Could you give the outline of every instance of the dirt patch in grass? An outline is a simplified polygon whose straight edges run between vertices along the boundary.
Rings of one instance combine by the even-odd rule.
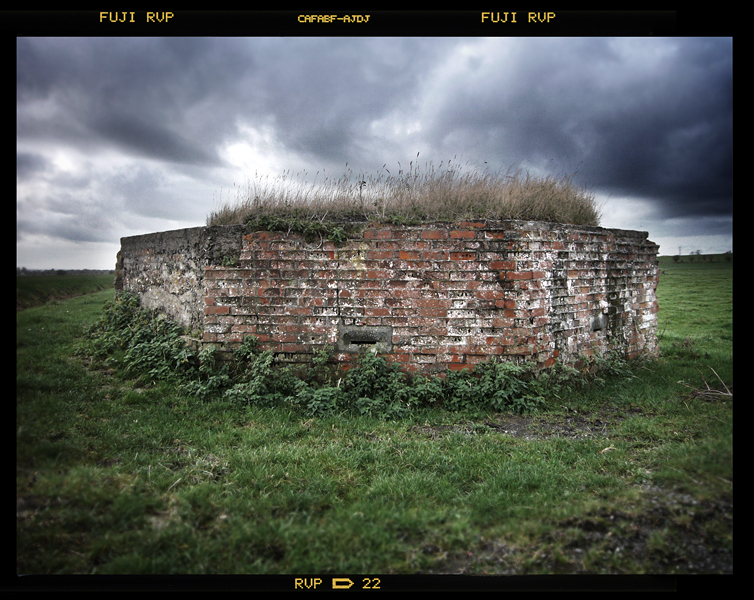
[[[467,423],[463,424],[432,426],[428,425],[411,427],[410,431],[420,433],[434,439],[450,434],[461,433],[472,435],[481,432],[493,431],[498,433],[525,440],[544,439],[554,437],[577,438],[588,438],[613,434],[615,426],[627,418],[634,416],[653,416],[653,413],[647,412],[640,408],[620,409],[603,408],[595,412],[582,412],[571,415],[526,415],[504,414],[498,415],[495,419],[487,420],[480,424]]]
[[[732,501],[703,501],[659,487],[646,487],[648,493],[642,508],[631,512],[603,510],[564,520],[557,525],[563,529],[574,528],[582,533],[581,539],[574,539],[563,544],[563,553],[567,561],[565,572],[582,572],[581,557],[590,548],[598,548],[603,556],[620,555],[633,564],[644,565],[647,573],[732,573],[732,549],[719,546],[719,540],[711,539],[704,525],[710,521],[728,522],[732,530]]]
[[[518,438],[530,440],[554,437],[579,438],[586,438],[609,435],[613,432],[616,425],[627,418],[633,416],[653,416],[639,408],[633,408],[627,410],[605,409],[592,413],[588,412],[570,415],[540,416],[501,415],[494,421],[488,421],[484,424],[496,431]]]
[[[429,574],[479,574],[512,575],[551,573],[562,574],[642,573],[653,574],[732,574],[732,502],[730,495],[712,500],[701,500],[687,494],[656,486],[643,485],[641,500],[623,509],[599,509],[552,523],[552,530],[534,541],[522,544],[504,539],[485,540],[463,552],[445,552],[437,546],[423,546],[418,552],[435,556],[437,561]],[[653,416],[641,408],[621,409],[604,408],[593,412],[584,411],[571,415],[523,415],[503,414],[479,424],[469,423],[457,425],[415,426],[411,430],[434,439],[460,433],[471,435],[492,431],[523,440],[540,440],[552,438],[588,438],[612,435],[619,423],[632,416]]]
[[[516,575],[550,573],[561,574],[606,574],[629,573],[664,574],[731,574],[733,570],[732,549],[721,544],[705,525],[712,521],[726,522],[732,532],[732,502],[726,500],[704,501],[656,487],[649,487],[644,505],[623,510],[597,510],[559,521],[554,530],[546,534],[534,544],[523,547],[510,544],[503,540],[487,540],[464,552],[444,553],[438,548],[422,548],[424,552],[440,553],[435,567],[429,572],[435,574],[465,574]]]

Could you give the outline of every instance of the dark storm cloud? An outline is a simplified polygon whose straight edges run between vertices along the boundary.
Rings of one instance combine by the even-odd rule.
[[[129,153],[172,162],[210,166],[221,165],[215,149],[223,140],[233,136],[239,123],[254,125],[273,119],[281,143],[316,159],[343,162],[354,158],[355,140],[364,136],[371,120],[410,100],[428,67],[452,48],[452,41],[412,39],[324,39],[320,38],[247,40],[240,39],[131,39],[106,38],[66,40],[18,40],[17,102],[52,100],[57,111],[46,118],[19,121],[20,134],[71,140],[86,146],[87,141],[104,140]]]
[[[19,152],[17,155],[17,179],[22,180],[27,179],[36,173],[44,171],[48,163],[44,156],[35,153],[25,152]]]
[[[105,141],[123,151],[146,157],[181,163],[219,167],[222,163],[216,154],[215,144],[234,129],[225,102],[253,62],[248,55],[239,62],[238,41],[225,42],[206,39],[184,39],[98,38],[94,39],[18,39],[17,99],[20,104],[48,101],[55,111],[33,119],[20,118],[19,133],[35,137],[72,141],[83,147]]]
[[[159,159],[170,162],[189,164],[206,165],[219,164],[218,160],[209,152],[203,151],[197,144],[192,144],[181,136],[160,125],[158,121],[149,121],[139,116],[130,116],[123,114],[101,115],[90,122],[93,132],[122,148],[130,150],[144,157]]]
[[[337,162],[360,159],[358,141],[367,136],[370,122],[388,113],[396,107],[411,104],[432,65],[452,50],[453,41],[441,39],[341,39],[306,38],[302,39],[279,39],[266,42],[258,51],[266,66],[258,81],[264,91],[261,109],[274,115],[280,138],[287,146],[316,157]]]
[[[102,225],[111,225],[107,223],[100,222],[93,224],[73,216],[68,216],[38,221],[31,219],[18,219],[17,239],[21,239],[31,234],[39,234],[55,238],[59,238],[75,242],[107,242],[111,241]]]
[[[32,210],[28,210],[17,217],[17,241],[34,234],[78,242],[110,242],[110,232],[115,224],[113,214],[90,202],[83,202],[78,194],[62,191],[36,202]]]
[[[698,231],[723,232],[732,212],[732,40],[717,38],[308,38],[17,38],[18,234],[35,233],[86,241],[120,238],[125,223],[147,231],[202,220],[212,207],[212,191],[230,184],[237,171],[265,158],[272,169],[338,169],[348,162],[355,170],[404,165],[421,151],[421,160],[438,162],[458,156],[495,168],[519,165],[554,174],[579,172],[576,181],[609,198],[634,198],[652,207],[645,218],[670,220],[668,227],[681,232],[689,217],[697,218]],[[229,164],[235,146],[250,152],[242,162]]]
[[[526,47],[475,85],[451,90],[436,118],[432,132],[435,143],[441,147],[448,138],[470,144],[475,139],[488,156],[513,156],[536,163],[552,162],[577,167],[585,181],[602,191],[615,194],[656,199],[662,216],[669,217],[688,214],[730,214],[732,191],[732,64],[731,40],[683,39],[654,40],[643,49],[639,39],[629,48],[626,40],[584,39],[531,40]]]
[[[334,163],[364,158],[370,123],[398,109],[408,114],[432,76],[441,75],[440,65],[467,39],[327,39],[323,38],[246,40],[230,39],[111,39],[77,40],[19,40],[18,100],[53,98],[58,111],[46,120],[20,121],[19,132],[88,141],[103,140],[134,155],[188,165],[221,166],[217,145],[235,135],[237,124],[272,123],[279,142],[314,161]],[[449,156],[472,148],[491,163],[526,161],[577,169],[588,184],[613,194],[654,197],[662,203],[663,214],[729,212],[732,181],[732,70],[730,39],[681,39],[651,40],[657,51],[643,51],[641,40],[567,39],[518,40],[511,53],[494,56],[470,56],[457,77],[434,100],[438,107],[426,127],[433,148]]]
[[[730,214],[732,207],[732,69],[729,41],[691,40],[678,40],[676,54],[664,65],[662,76],[637,82],[632,88],[632,97],[641,99],[635,105],[629,104],[616,115],[600,115],[596,122],[597,131],[601,136],[599,170],[603,175],[599,183],[608,189],[653,197],[659,200],[663,216],[719,214]]]

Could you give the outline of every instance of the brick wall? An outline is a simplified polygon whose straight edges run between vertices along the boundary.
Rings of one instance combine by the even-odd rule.
[[[308,243],[298,234],[233,230],[231,247],[238,251],[236,263],[221,260],[217,252],[202,263],[202,276],[188,276],[183,283],[201,286],[198,302],[203,306],[203,341],[229,350],[247,335],[254,335],[283,362],[308,362],[312,349],[332,345],[344,366],[353,360],[358,350],[372,347],[410,372],[468,368],[494,357],[529,360],[544,368],[559,360],[570,363],[615,347],[632,356],[657,353],[657,247],[643,232],[531,222],[505,221],[409,226],[371,225],[358,237],[339,247],[328,241]],[[131,253],[123,245],[123,265]]]

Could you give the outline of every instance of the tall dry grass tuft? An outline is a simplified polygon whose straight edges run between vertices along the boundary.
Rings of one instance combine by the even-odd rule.
[[[262,216],[303,219],[358,222],[384,221],[410,223],[452,221],[472,219],[489,220],[534,220],[581,225],[599,225],[600,215],[593,194],[573,183],[573,176],[552,177],[536,177],[521,169],[495,172],[457,166],[451,160],[436,167],[430,162],[422,169],[411,160],[406,170],[400,165],[392,172],[384,164],[380,174],[365,176],[363,172],[355,177],[347,162],[345,175],[335,179],[318,170],[311,183],[307,183],[307,172],[293,175],[288,171],[277,177],[255,175],[255,180],[247,182],[246,190],[238,190],[234,201],[223,203],[207,217],[207,225],[241,224]]]

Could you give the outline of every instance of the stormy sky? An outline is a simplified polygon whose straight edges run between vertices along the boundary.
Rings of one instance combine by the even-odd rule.
[[[515,166],[536,175],[574,175],[574,181],[589,188],[602,206],[602,226],[646,231],[664,254],[732,251],[733,169],[732,118],[733,90],[731,37],[275,37],[17,37],[17,267],[113,269],[120,237],[204,225],[208,214],[256,175],[325,171],[339,178],[348,168],[371,175],[417,159],[422,166],[452,160],[497,170]]]

